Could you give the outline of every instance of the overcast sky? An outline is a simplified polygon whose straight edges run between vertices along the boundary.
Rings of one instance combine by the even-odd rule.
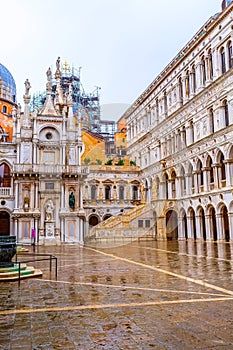
[[[221,11],[221,0],[81,0],[0,0],[1,18],[1,51],[0,62],[8,68],[14,77],[17,88],[17,99],[21,104],[24,91],[24,82],[27,77],[32,85],[31,94],[45,90],[47,68],[51,67],[54,73],[56,60],[59,55],[62,61],[66,60],[76,68],[81,67],[81,80],[86,92],[93,92],[96,86],[101,87],[100,94],[100,104],[131,104],[145,89],[209,18],[216,13]]]

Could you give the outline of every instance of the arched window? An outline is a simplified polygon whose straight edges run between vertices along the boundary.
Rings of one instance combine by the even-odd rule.
[[[176,175],[175,171],[172,171],[171,176],[171,180],[172,194],[172,198],[176,198]]]
[[[230,41],[229,40],[227,48],[228,50],[228,62],[229,68],[232,68],[233,64],[233,57],[232,46],[232,42]]]
[[[135,186],[135,184],[132,188],[132,199],[133,201],[138,200],[138,186]]]
[[[7,113],[7,106],[3,105],[2,111],[4,112],[2,113]]]
[[[225,181],[226,179],[226,173],[225,169],[224,156],[222,152],[221,153],[219,162],[221,167],[221,181]]]
[[[119,200],[124,200],[124,186],[121,185],[119,188]]]
[[[97,199],[96,192],[96,185],[92,185],[91,188],[91,200],[96,200]]]
[[[110,194],[111,190],[109,185],[108,185],[106,186],[105,187],[105,200],[110,200]]]
[[[183,91],[182,82],[182,78],[180,77],[178,81],[179,91],[179,99],[182,104],[183,104]]]
[[[213,77],[213,58],[211,50],[208,51],[209,64],[209,68],[208,66],[209,72],[209,76],[212,81]]]
[[[186,71],[185,80],[185,95],[188,99],[189,98],[190,92],[190,84],[189,71]]]
[[[191,80],[192,86],[192,90],[194,94],[196,91],[196,75],[195,64],[194,66],[193,64],[191,73],[192,77],[192,82]]]
[[[11,187],[11,175],[9,166],[6,164],[4,163],[0,165],[0,187]]]
[[[206,79],[206,71],[205,58],[206,57],[202,56],[201,61],[201,79],[202,85],[205,85]]]
[[[227,100],[224,100],[223,103],[224,116],[225,122],[225,126],[228,126],[229,124],[229,113]]]
[[[220,49],[221,66],[221,68],[222,74],[226,72],[226,66],[225,51],[223,47]]]
[[[211,134],[214,133],[214,119],[213,108],[210,108],[209,111],[209,129]]]
[[[204,185],[203,177],[203,173],[202,168],[203,168],[202,163],[199,158],[197,164],[197,168],[198,184],[198,189],[199,193],[202,192],[203,192],[203,183]]]
[[[165,181],[164,186],[165,184],[165,199],[168,199],[169,198],[168,187],[168,176],[166,172],[164,176]]]

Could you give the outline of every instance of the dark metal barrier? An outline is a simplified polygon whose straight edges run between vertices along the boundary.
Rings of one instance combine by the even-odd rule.
[[[57,257],[51,254],[30,253],[29,253],[21,253],[15,255],[15,263],[19,265],[18,276],[18,285],[20,285],[21,277],[20,273],[21,271],[21,264],[22,264],[41,261],[49,261],[49,264],[50,272],[52,272],[52,261],[55,260],[55,277],[57,280],[57,273],[58,275],[57,266]],[[32,256],[35,258],[33,259],[22,260],[18,261],[18,256]],[[34,259],[36,258],[34,257],[40,257],[38,258]]]

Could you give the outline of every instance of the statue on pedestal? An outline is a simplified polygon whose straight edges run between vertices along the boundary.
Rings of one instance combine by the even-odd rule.
[[[53,221],[54,217],[54,205],[52,200],[51,199],[46,203],[45,210],[45,217],[46,221]]]
[[[75,207],[75,198],[73,192],[71,192],[69,196],[69,205],[71,209],[74,209]]]

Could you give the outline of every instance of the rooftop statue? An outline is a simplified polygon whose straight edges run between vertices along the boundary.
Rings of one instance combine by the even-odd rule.
[[[30,83],[28,79],[26,79],[25,84],[25,95],[29,95],[29,91],[31,87]]]
[[[49,67],[46,73],[47,77],[47,81],[50,82],[51,82],[52,78],[52,73],[50,67]]]

